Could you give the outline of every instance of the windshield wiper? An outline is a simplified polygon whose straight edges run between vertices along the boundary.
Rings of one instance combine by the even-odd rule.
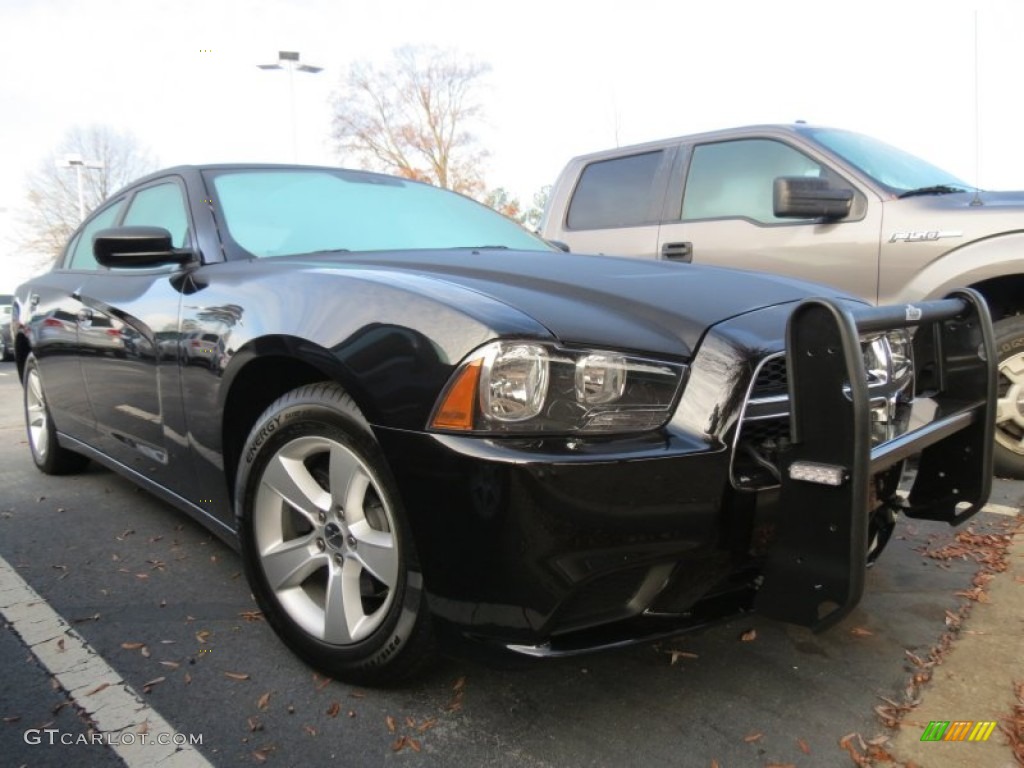
[[[949,185],[942,184],[922,187],[915,189],[909,190],[898,195],[899,199],[907,198],[916,196],[933,195],[941,195],[965,192],[966,190],[962,188]]]

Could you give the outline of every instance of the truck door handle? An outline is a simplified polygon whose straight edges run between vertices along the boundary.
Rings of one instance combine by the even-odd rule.
[[[663,243],[661,250],[662,259],[688,263],[692,262],[692,243],[688,242]]]

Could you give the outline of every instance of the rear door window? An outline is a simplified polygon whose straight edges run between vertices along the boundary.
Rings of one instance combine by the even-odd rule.
[[[664,149],[624,157],[594,162],[588,165],[581,175],[568,210],[566,225],[571,230],[598,229],[631,226],[656,222],[661,205],[662,185],[659,181],[665,154]]]

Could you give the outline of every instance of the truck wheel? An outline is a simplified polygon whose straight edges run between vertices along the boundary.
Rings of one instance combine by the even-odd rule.
[[[997,476],[1024,480],[1024,316],[1015,316],[995,323],[995,337],[998,360],[998,402],[995,433],[996,443],[994,450],[994,468]]]

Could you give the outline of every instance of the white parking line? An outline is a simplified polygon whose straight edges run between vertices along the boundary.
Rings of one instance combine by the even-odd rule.
[[[78,707],[87,713],[104,739],[129,767],[192,768],[213,767],[191,744],[159,743],[190,737],[176,731],[160,714],[146,703],[84,640],[79,634],[36,593],[4,559],[0,556],[0,612],[40,662],[58,681]],[[78,762],[70,750],[67,763],[72,766]]]
[[[1022,513],[1022,509],[999,504],[991,503],[982,508],[982,512],[988,512],[1015,517]]]

